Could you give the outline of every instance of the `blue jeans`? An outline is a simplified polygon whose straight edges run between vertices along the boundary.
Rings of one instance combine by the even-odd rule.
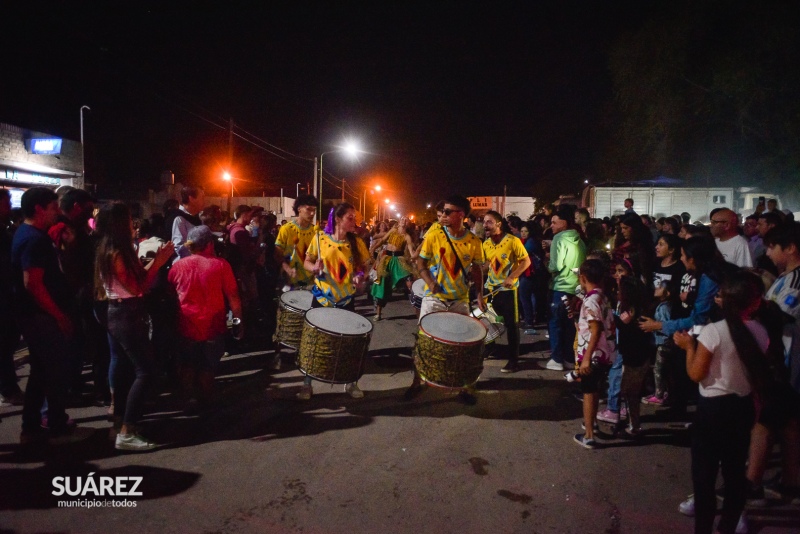
[[[553,361],[564,364],[565,363],[570,364],[574,363],[574,356],[573,345],[576,333],[575,325],[572,319],[567,316],[567,311],[566,307],[562,301],[562,296],[571,296],[570,294],[559,291],[553,291],[550,306],[550,319],[548,327],[550,338],[551,357]]]
[[[108,319],[108,327],[111,344],[112,362],[114,376],[111,381],[114,389],[114,416],[122,416],[124,425],[135,425],[141,418],[146,390],[155,374],[155,363],[152,345],[149,338],[149,320],[143,297],[109,302]]]
[[[620,411],[620,397],[623,369],[623,360],[621,355],[618,355],[617,358],[611,367],[608,376],[608,390],[607,409],[618,414]]]
[[[535,322],[536,298],[534,292],[534,286],[535,286],[533,278],[523,276],[519,278],[519,285],[518,289],[519,293],[519,298],[522,309],[522,320],[527,325],[533,326]]]

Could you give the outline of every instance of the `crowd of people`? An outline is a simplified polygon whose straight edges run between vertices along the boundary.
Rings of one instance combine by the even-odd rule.
[[[21,444],[68,437],[75,428],[65,407],[86,392],[85,362],[92,364],[93,395],[109,406],[115,448],[134,452],[157,446],[140,432],[144,399],[159,373],[172,376],[188,410],[202,410],[213,396],[214,374],[231,337],[275,349],[276,300],[283,290],[306,289],[313,295],[311,306],[355,310],[356,297],[364,293],[374,305],[373,321],[385,320],[383,311],[397,289],[410,294],[414,280],[424,280],[418,318],[438,311],[477,316],[491,308],[504,322],[507,334],[504,374],[521,369],[520,338],[545,325],[551,353],[542,370],[566,372],[566,379],[579,381],[583,404],[583,429],[573,440],[587,449],[597,448],[598,420],[635,440],[642,435],[640,403],[663,407],[683,416],[693,403],[692,475],[694,494],[680,509],[696,517],[696,532],[711,532],[716,508],[714,484],[720,465],[725,482],[721,532],[735,532],[746,500],[763,500],[766,459],[774,442],[781,441],[783,468],[779,491],[799,500],[800,425],[800,225],[788,214],[764,206],[743,221],[727,207],[710,212],[710,226],[692,222],[690,213],[658,218],[637,214],[630,198],[621,215],[600,220],[571,205],[547,206],[528,221],[491,211],[479,216],[470,213],[470,200],[454,194],[436,205],[437,220],[420,227],[407,218],[358,224],[356,208],[345,202],[332,207],[325,220],[313,195],[301,195],[294,202],[295,219],[278,224],[275,215],[246,205],[238,206],[230,217],[217,206],[206,206],[202,188],[184,187],[180,201],[167,202],[162,213],[136,221],[125,203],[112,202],[97,210],[88,192],[73,188],[60,196],[48,188],[31,188],[21,196],[21,222],[12,220],[8,191],[0,190],[0,306],[4,327],[0,342],[0,394],[6,402],[23,405]],[[24,394],[19,390],[12,357],[22,335],[29,347],[31,371]],[[413,399],[426,387],[417,369],[404,398]],[[476,403],[475,384],[464,384],[458,398],[469,405]],[[308,374],[296,398],[307,401],[313,394],[312,377]],[[354,381],[343,388],[354,399],[365,395]],[[281,352],[277,349],[270,367],[281,369]]]

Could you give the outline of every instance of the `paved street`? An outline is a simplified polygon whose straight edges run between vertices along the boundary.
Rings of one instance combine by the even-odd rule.
[[[166,394],[149,407],[150,436],[167,446],[147,454],[119,454],[108,439],[105,408],[93,407],[69,410],[81,426],[95,430],[87,440],[27,454],[19,453],[20,408],[0,407],[0,532],[264,532],[396,532],[679,533],[692,531],[692,520],[679,514],[676,506],[690,492],[688,432],[679,421],[670,421],[645,406],[645,437],[637,443],[606,437],[603,450],[585,451],[571,440],[580,429],[581,406],[560,373],[540,369],[547,357],[547,342],[542,335],[523,338],[523,370],[510,376],[499,372],[505,360],[486,360],[476,406],[464,406],[447,390],[430,388],[411,402],[400,401],[411,380],[410,352],[415,321],[414,310],[405,300],[398,300],[388,305],[385,319],[375,325],[367,371],[360,384],[367,397],[357,401],[342,393],[342,387],[315,383],[315,396],[307,403],[294,400],[302,379],[287,353],[281,373],[263,370],[269,356],[262,353],[235,354],[222,361],[218,383],[221,397],[214,409],[200,417],[186,417]],[[80,497],[53,497],[53,477],[89,477],[142,477],[135,508],[58,508],[57,500]],[[798,508],[775,506],[751,515],[752,531],[766,533],[798,532]],[[18,372],[26,377],[27,365]]]

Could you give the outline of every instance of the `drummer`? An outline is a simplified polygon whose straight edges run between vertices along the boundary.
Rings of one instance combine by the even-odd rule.
[[[380,321],[382,310],[388,301],[395,287],[403,281],[410,292],[413,278],[413,267],[410,260],[410,254],[415,248],[414,238],[407,231],[409,221],[408,217],[402,217],[396,227],[391,229],[386,235],[376,240],[372,247],[376,249],[384,243],[387,243],[379,258],[376,268],[378,278],[372,286],[371,293],[375,300],[376,308],[375,321]]]
[[[494,311],[503,318],[508,338],[508,362],[501,370],[504,374],[518,371],[520,337],[517,324],[519,320],[518,295],[519,276],[530,266],[531,260],[520,239],[512,234],[506,220],[496,211],[488,211],[484,217],[484,227],[487,237],[483,244],[483,250],[486,262],[485,266],[488,272],[485,288],[489,294]],[[482,311],[486,311],[485,306],[479,302]]]
[[[312,195],[299,195],[292,206],[297,219],[282,225],[278,233],[275,244],[275,258],[288,278],[288,284],[293,288],[302,288],[313,284],[313,275],[303,266],[307,250],[313,239],[318,229],[313,223],[316,213],[317,199]]]
[[[454,195],[445,199],[441,217],[439,219],[440,227],[433,226],[426,234],[421,247],[417,261],[418,270],[426,285],[420,311],[420,320],[426,315],[433,312],[446,311],[469,315],[469,287],[470,281],[478,287],[482,284],[481,266],[484,261],[482,245],[479,238],[467,230],[463,223],[470,210],[470,200],[458,195]],[[420,392],[422,387],[420,377],[415,368],[413,382],[405,395],[406,400],[412,398]],[[477,401],[470,388],[465,388],[458,397],[467,404],[473,404]],[[479,291],[478,297],[479,307],[485,308],[483,296]]]
[[[274,246],[275,261],[280,265],[288,280],[287,286],[284,291],[290,288],[301,289],[313,284],[313,276],[304,266],[306,252],[318,228],[313,222],[316,214],[317,199],[312,195],[299,195],[292,206],[297,220],[281,225]],[[281,370],[281,343],[275,342],[275,352],[271,366],[273,370]]]
[[[332,208],[324,231],[317,231],[306,252],[304,266],[306,271],[312,273],[314,285],[310,288],[313,295],[312,308],[332,307],[355,311],[356,287],[363,284],[369,260],[369,253],[363,241],[355,235],[356,223],[356,210],[350,203],[342,203]],[[312,378],[306,375],[303,386],[296,397],[301,400],[309,400],[313,394]],[[345,385],[345,392],[355,399],[365,396],[354,381]]]

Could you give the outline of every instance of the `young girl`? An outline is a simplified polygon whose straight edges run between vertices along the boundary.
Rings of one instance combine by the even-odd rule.
[[[684,264],[680,261],[681,239],[671,234],[665,234],[659,238],[655,247],[657,263],[653,274],[654,296],[659,303],[654,313],[654,320],[662,322],[679,317],[680,299],[680,283],[686,272]],[[644,404],[663,405],[667,396],[667,383],[671,382],[665,372],[670,373],[670,365],[674,356],[674,345],[670,337],[656,330],[654,337],[656,348],[656,356],[654,369],[655,391],[653,395],[641,399]]]
[[[618,278],[618,286],[615,318],[617,327],[618,339],[617,346],[622,364],[621,394],[628,409],[628,435],[634,437],[640,433],[640,397],[643,384],[649,368],[650,355],[652,351],[652,336],[638,329],[638,320],[649,301],[648,290],[638,278],[629,274],[621,274]]]
[[[696,340],[686,331],[677,331],[673,337],[676,344],[687,352],[686,369],[690,378],[699,384],[699,394],[692,440],[692,476],[695,506],[695,532],[700,534],[712,532],[716,511],[715,483],[721,466],[724,483],[724,498],[718,532],[734,533],[745,504],[747,485],[745,467],[755,413],[752,393],[763,393],[770,382],[765,355],[769,342],[767,331],[763,325],[750,318],[761,304],[763,289],[762,281],[752,273],[740,272],[728,276],[721,290],[724,319],[705,326]]]

